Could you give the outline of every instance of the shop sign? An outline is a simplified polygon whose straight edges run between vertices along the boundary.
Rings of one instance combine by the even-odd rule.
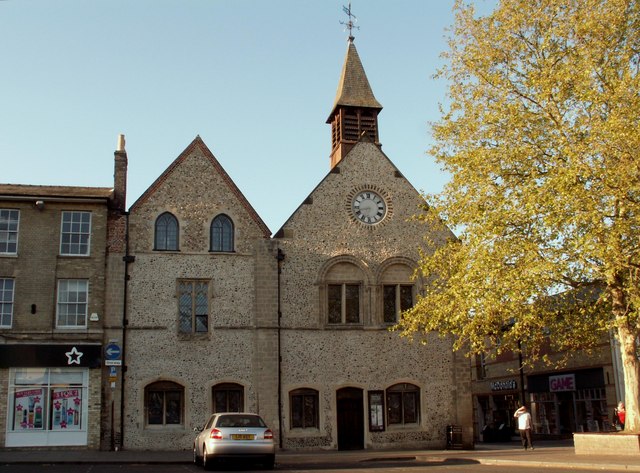
[[[40,368],[47,367],[76,367],[99,368],[102,364],[102,346],[98,344],[76,344],[72,345],[64,344],[0,344],[0,368],[8,368],[19,367],[23,368],[36,367]]]
[[[516,380],[510,379],[512,380],[499,381],[495,381],[490,383],[490,387],[492,391],[517,390],[517,384]]]
[[[552,392],[575,391],[575,374],[565,374],[563,375],[549,376],[549,391]]]

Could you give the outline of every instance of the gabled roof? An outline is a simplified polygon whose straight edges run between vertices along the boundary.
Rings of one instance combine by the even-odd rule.
[[[162,184],[185,159],[197,148],[202,152],[204,156],[208,159],[216,171],[228,187],[229,191],[237,198],[239,202],[245,209],[252,219],[258,226],[261,230],[265,238],[269,238],[272,233],[257,213],[217,160],[201,138],[199,134],[190,144],[153,183],[133,204],[130,208],[130,211],[134,210],[145,202]]]
[[[347,106],[373,108],[380,110],[384,107],[376,100],[369,83],[352,38],[350,36],[348,47],[339,82],[336,96],[330,117],[331,118],[338,106]],[[330,119],[326,122],[330,123]]]
[[[365,145],[370,146],[377,152],[380,153],[381,159],[383,159],[390,164],[397,176],[403,179],[406,183],[424,203],[426,206],[427,204],[422,195],[413,185],[401,172],[389,157],[374,143],[370,139],[366,139],[366,135],[361,137],[356,144],[338,164],[336,164],[314,188],[309,194],[288,218],[278,231],[275,233],[273,238],[282,238],[284,234],[284,230],[295,216],[303,205],[313,201],[312,196],[323,183],[328,180],[331,174],[341,173],[341,167],[350,160],[354,149],[359,146]]]

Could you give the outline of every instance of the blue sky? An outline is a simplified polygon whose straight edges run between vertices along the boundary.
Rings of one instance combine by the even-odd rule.
[[[112,187],[113,181],[113,156],[119,132],[125,134],[129,165],[127,206],[131,205],[198,134],[274,233],[329,171],[330,127],[325,122],[331,110],[347,45],[342,0],[0,0],[0,183]],[[447,179],[427,152],[431,144],[428,122],[439,119],[438,104],[445,100],[446,84],[432,79],[446,45],[445,29],[453,24],[452,0],[352,0],[352,10],[356,17],[355,43],[375,96],[384,107],[379,117],[381,148],[419,191],[438,193]],[[490,8],[479,0],[480,10]]]

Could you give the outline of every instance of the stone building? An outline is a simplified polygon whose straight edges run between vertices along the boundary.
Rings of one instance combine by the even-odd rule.
[[[193,426],[201,426],[211,412],[243,410],[259,412],[276,433],[281,449],[345,449],[444,446],[446,424],[464,424],[465,440],[471,442],[471,407],[469,393],[469,362],[452,353],[450,340],[434,337],[429,346],[414,345],[389,331],[401,310],[411,306],[423,282],[411,279],[423,244],[426,231],[437,242],[452,236],[447,228],[427,228],[413,218],[425,201],[380,148],[377,117],[382,107],[374,97],[351,37],[336,98],[330,117],[332,150],[327,174],[272,239],[271,233],[198,136],[130,208],[127,299],[124,407],[124,448],[188,449],[193,443]]]
[[[204,425],[206,416],[215,408],[226,410],[255,410],[267,401],[261,399],[253,376],[261,370],[255,347],[262,329],[255,324],[257,286],[259,279],[275,278],[275,263],[270,274],[257,274],[257,256],[269,242],[270,232],[200,138],[196,137],[188,147],[132,206],[129,213],[129,256],[125,363],[127,368],[125,384],[123,441],[126,448],[186,449],[193,443],[193,425]]]
[[[201,426],[212,411],[258,411],[275,432],[281,449],[349,449],[401,447],[444,447],[446,425],[461,424],[466,445],[472,438],[469,361],[451,352],[451,341],[434,336],[429,345],[412,344],[390,331],[400,311],[412,305],[424,282],[412,278],[421,251],[431,251],[423,237],[437,243],[453,236],[446,227],[428,228],[413,218],[425,204],[421,196],[381,150],[377,119],[382,107],[374,97],[351,37],[336,97],[328,121],[331,126],[328,173],[274,236],[199,136],[125,212],[127,160],[123,136],[115,153],[114,189],[1,185],[0,192],[0,439],[3,446],[86,446],[90,448],[190,449],[196,426]]]
[[[275,235],[276,244],[285,257],[281,265],[281,312],[282,434],[286,448],[336,448],[343,449],[403,447],[440,447],[444,445],[446,424],[468,424],[468,361],[452,353],[450,340],[433,337],[427,346],[414,345],[388,330],[397,320],[399,312],[411,306],[424,282],[412,278],[419,256],[419,248],[429,253],[424,237],[428,233],[431,241],[441,242],[453,236],[446,227],[430,228],[414,219],[424,204],[422,197],[382,151],[379,141],[378,114],[382,108],[374,96],[351,37],[348,47],[335,101],[327,123],[331,124],[332,148],[328,173]]]
[[[433,335],[426,346],[413,344],[390,330],[401,311],[411,306],[426,282],[413,277],[420,253],[453,236],[446,227],[428,227],[416,219],[426,202],[382,150],[377,116],[383,108],[374,95],[351,37],[328,122],[330,126],[328,172],[274,236],[200,137],[196,137],[126,212],[127,160],[123,136],[114,155],[114,188],[0,185],[0,445],[5,447],[80,446],[99,448],[190,450],[196,426],[201,426],[212,411],[258,411],[274,431],[281,449],[444,448],[448,425],[458,425],[464,446],[491,434],[499,438],[498,425],[511,426],[511,415],[519,398],[530,400],[538,431],[560,436],[569,424],[576,430],[606,429],[606,414],[615,402],[616,354],[605,344],[594,358],[580,357],[558,373],[536,366],[535,371],[519,372],[520,360],[507,354],[490,363],[481,358],[473,371],[468,359],[451,351],[451,340]]]
[[[108,229],[111,221],[124,211],[124,188],[102,188],[17,185],[1,184],[0,189],[0,444],[7,447],[80,446],[99,449],[101,442],[103,403],[103,369],[102,356],[105,330]],[[123,186],[126,179],[126,167],[116,168],[116,177]]]

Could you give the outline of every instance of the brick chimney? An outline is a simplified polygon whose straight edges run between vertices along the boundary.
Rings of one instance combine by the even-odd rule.
[[[128,160],[125,148],[125,136],[119,133],[117,145],[117,148],[114,154],[114,185],[113,204],[115,209],[123,212],[126,211],[126,199],[127,177]]]

